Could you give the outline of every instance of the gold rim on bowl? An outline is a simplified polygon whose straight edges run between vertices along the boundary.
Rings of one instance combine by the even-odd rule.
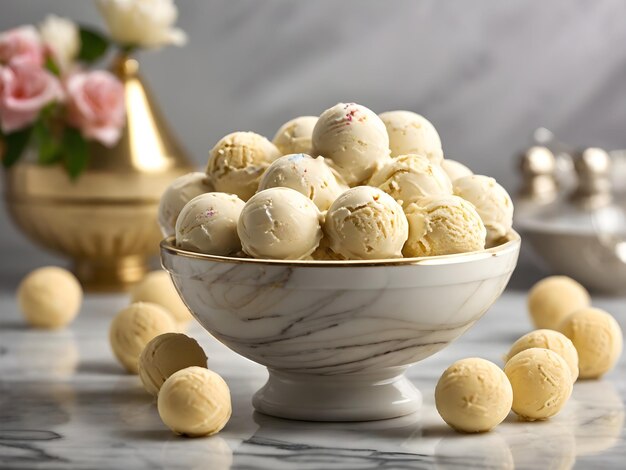
[[[484,250],[465,253],[424,257],[401,258],[395,259],[363,260],[282,260],[247,258],[213,255],[189,251],[179,248],[174,245],[175,236],[169,236],[160,242],[161,252],[171,255],[223,263],[300,267],[354,267],[379,266],[433,265],[452,264],[470,262],[492,257],[501,256],[518,249],[522,239],[517,232],[511,230],[504,238],[501,244]]]

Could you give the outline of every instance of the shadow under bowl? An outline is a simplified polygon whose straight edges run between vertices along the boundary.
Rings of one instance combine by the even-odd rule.
[[[176,248],[172,237],[161,242],[162,265],[170,274],[181,297],[201,325],[233,351],[270,369],[268,382],[253,398],[254,407],[262,413],[285,418],[324,421],[359,421],[392,418],[415,412],[421,405],[421,394],[403,375],[407,367],[441,350],[464,333],[484,314],[503,291],[516,265],[521,241],[518,233],[512,232],[501,245],[479,252],[435,257],[372,261],[284,261],[221,257],[190,252]]]

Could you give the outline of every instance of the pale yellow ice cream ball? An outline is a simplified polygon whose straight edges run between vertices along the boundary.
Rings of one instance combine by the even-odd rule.
[[[225,193],[234,194],[246,201],[256,192],[261,177],[265,171],[274,160],[282,155],[273,143],[264,137],[253,132],[234,132],[222,138],[210,151],[206,172],[216,191]]]
[[[196,437],[216,434],[226,425],[232,413],[230,391],[225,381],[218,374],[203,367],[188,367],[172,374],[164,383],[159,393],[157,405],[159,414],[164,423],[175,433],[192,437]]]
[[[153,338],[146,346],[139,357],[139,375],[145,390],[153,396],[157,396],[162,385],[173,373],[191,366],[207,367],[207,356],[196,340],[182,333],[165,333]]]
[[[513,398],[513,393],[510,383],[503,371],[496,365],[489,361],[479,358],[467,358],[456,362],[445,370],[438,382],[435,391],[435,400],[437,409],[444,421],[456,430],[469,433],[489,431],[503,421],[510,412]]]
[[[282,155],[297,154],[299,153],[310,154],[312,150],[312,136],[314,127],[318,120],[317,116],[300,116],[289,121],[282,125],[276,133],[272,141],[279,150]]]
[[[565,360],[568,365],[573,381],[577,380],[579,374],[578,365],[578,353],[571,340],[561,333],[557,331],[548,329],[540,329],[531,332],[519,338],[512,346],[505,359],[506,362],[521,351],[532,348],[542,348],[551,350],[557,353]]]
[[[390,160],[374,173],[368,184],[381,189],[390,195],[405,208],[411,203],[426,197],[431,197],[452,195],[453,186],[449,178],[440,165],[432,163],[426,156],[415,154],[407,154]]]
[[[303,153],[297,153],[283,156],[274,161],[265,172],[259,184],[259,191],[274,187],[286,187],[296,190],[313,201],[320,211],[326,211],[338,196],[346,191],[348,187],[338,173],[329,166],[322,156],[315,158]]]
[[[408,236],[408,223],[400,205],[389,195],[381,190],[370,186],[359,186],[350,189],[338,197],[327,212],[324,227],[330,249],[335,253],[347,259],[361,260],[398,258],[402,257],[401,250]]]
[[[441,168],[445,171],[449,178],[453,182],[460,178],[473,175],[473,171],[465,165],[457,161],[448,158],[444,158],[441,163]]]
[[[486,230],[482,221],[472,204],[457,196],[452,195],[439,197],[424,198],[410,204],[405,210],[406,215],[409,225],[409,234],[408,239],[403,249],[404,256],[411,257],[446,255],[483,250],[485,246]]]
[[[208,182],[208,178],[206,174],[202,172],[193,172],[181,176],[175,179],[167,188],[162,195],[160,200],[158,212],[158,221],[163,235],[167,237],[175,234],[176,221],[181,211],[186,204],[195,197],[205,193],[213,191],[213,186]]]
[[[226,256],[241,250],[241,244],[237,234],[237,225],[239,217],[245,203],[237,195],[215,192],[200,195],[189,201],[181,211],[176,223],[176,246],[188,250],[208,254]]]
[[[559,326],[559,330],[570,339],[578,352],[579,364],[579,377],[583,379],[592,379],[599,378],[614,367],[621,354],[623,346],[623,335],[618,323],[608,312],[595,308],[583,308],[567,316]]]
[[[322,237],[321,221],[322,216],[316,205],[306,196],[290,188],[274,187],[258,192],[245,204],[238,222],[237,231],[242,244],[243,251],[249,255],[261,259],[285,259],[294,260],[307,258],[317,248]]]
[[[507,361],[504,370],[513,388],[513,401],[512,408],[515,413],[523,419],[530,421],[547,419],[557,414],[565,406],[571,395],[573,387],[573,381],[568,364],[560,355],[553,351],[542,348],[530,348],[520,352]]]
[[[500,239],[509,233],[512,227],[513,219],[513,203],[507,191],[493,178],[481,175],[472,175],[456,179],[453,185],[454,194],[468,201],[473,204],[481,218],[487,230],[487,237],[486,242],[488,246],[493,246]]]
[[[75,318],[79,311],[82,303],[83,293],[80,283],[73,274],[62,268],[49,266],[34,270],[23,279],[18,287],[17,296],[18,305],[24,317],[29,324],[38,328],[53,329],[59,328],[68,324]]]
[[[532,321],[536,328],[541,329],[550,329],[557,330],[561,321],[568,315],[573,312],[582,308],[588,307],[591,303],[591,299],[589,293],[581,284],[570,278],[565,276],[550,276],[540,281],[534,285],[528,293],[527,304]]]
[[[442,144],[438,133],[433,124],[424,117],[416,113],[410,111],[399,110],[380,113],[380,118],[383,122],[387,130],[392,157],[409,154],[422,154],[429,158],[433,163],[440,163],[443,158]]]
[[[169,274],[163,270],[157,270],[149,273],[140,281],[131,288],[131,302],[147,302],[156,304],[162,307],[170,314],[174,321],[182,327],[192,319],[193,317],[180,297],[173,283]]]
[[[109,338],[112,351],[120,363],[131,373],[138,373],[139,363],[139,358],[143,350],[152,339],[161,334],[175,331],[177,327],[169,313],[159,305],[145,302],[136,302],[119,312],[112,321],[109,332]]]
[[[389,158],[389,138],[384,124],[374,112],[364,106],[354,103],[338,103],[321,114],[314,128],[312,139],[313,147],[313,155],[320,155],[331,161],[334,166],[349,186],[356,186],[365,182],[371,177],[375,170]]]

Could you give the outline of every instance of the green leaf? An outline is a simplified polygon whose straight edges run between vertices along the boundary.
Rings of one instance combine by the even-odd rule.
[[[40,164],[46,165],[58,162],[61,157],[61,148],[60,144],[43,120],[39,119],[35,125],[34,130],[34,135],[38,148],[38,160]]]
[[[89,160],[89,154],[87,142],[78,130],[68,126],[65,130],[63,138],[63,154],[65,166],[71,179],[74,180],[83,172],[87,165]]]
[[[60,70],[57,64],[52,57],[48,56],[47,55],[45,62],[45,68],[54,75],[58,77],[59,75],[60,77]]]
[[[29,143],[33,128],[31,125],[29,127],[4,135],[4,154],[2,158],[3,167],[8,168],[18,161]]]
[[[78,54],[78,59],[84,62],[91,63],[101,58],[106,52],[110,43],[108,39],[100,33],[94,30],[83,27],[81,27],[79,31],[80,37],[80,50]]]

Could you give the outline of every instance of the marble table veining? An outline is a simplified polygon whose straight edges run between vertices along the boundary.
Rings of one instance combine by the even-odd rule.
[[[142,390],[138,377],[126,374],[113,358],[107,343],[108,326],[113,313],[127,303],[125,296],[88,296],[78,319],[66,331],[50,332],[28,329],[21,320],[13,296],[7,292],[0,294],[0,469],[154,469],[158,468],[225,469],[379,469],[478,468],[511,469],[625,468],[626,456],[625,414],[626,382],[626,362],[623,356],[616,368],[602,380],[576,383],[572,398],[562,413],[548,422],[519,423],[512,414],[492,433],[462,436],[447,428],[434,409],[433,392],[438,375],[454,360],[475,355],[500,363],[502,355],[516,338],[529,330],[522,292],[507,291],[469,333],[446,349],[410,368],[407,376],[423,392],[424,404],[419,413],[391,420],[357,423],[319,423],[284,420],[254,413],[250,397],[268,378],[265,369],[231,352],[194,324],[188,332],[200,341],[208,353],[210,367],[223,375],[232,390],[233,417],[221,434],[207,438],[189,439],[175,436],[161,424],[153,399]],[[626,330],[626,301],[622,299],[595,299],[596,305],[613,313]]]

